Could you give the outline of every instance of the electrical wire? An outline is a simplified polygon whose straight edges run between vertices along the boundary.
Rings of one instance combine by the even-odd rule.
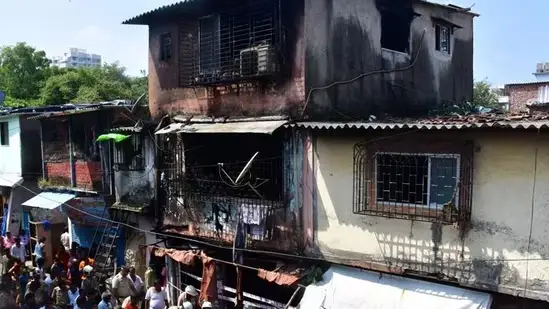
[[[61,204],[78,212],[96,219],[116,224],[145,233],[163,237],[183,240],[194,243],[216,248],[228,250],[233,250],[232,247],[220,245],[183,236],[151,231],[139,228],[126,223],[113,220],[102,217],[82,210],[66,203],[61,203]],[[341,259],[341,257],[331,255],[323,254],[323,258],[313,257],[287,253],[265,250],[242,248],[235,248],[239,251],[283,257],[308,260],[320,262],[328,262],[338,264],[345,264],[328,260],[325,258],[337,259]],[[486,262],[494,261],[499,262],[501,261],[516,262],[524,261],[528,259],[503,259],[499,258],[489,259],[475,259],[475,261],[488,261]],[[35,195],[40,194],[25,186],[20,185],[16,185]],[[536,259],[529,258],[528,261],[549,261],[549,258],[534,258]],[[384,260],[377,260],[371,259],[369,260],[362,260],[362,262],[373,262],[384,263]],[[60,202],[46,197],[41,197],[47,200],[57,203]],[[4,178],[0,175],[0,179],[8,180]],[[456,264],[466,262],[462,261],[460,262],[455,262]],[[468,262],[473,262],[473,260],[469,260]]]
[[[424,29],[418,48],[418,50],[411,63],[408,65],[400,68],[379,70],[363,73],[351,79],[342,81],[337,81],[322,87],[315,87],[310,89],[306,98],[302,112],[300,117],[303,117],[305,113],[313,92],[321,90],[326,90],[333,87],[338,85],[342,85],[351,83],[368,76],[378,74],[388,74],[390,73],[406,71],[414,67],[418,59],[425,39],[426,29]]]
[[[526,255],[527,253],[526,264],[525,278],[524,293],[526,294],[528,283],[530,254],[530,250],[533,231],[534,212],[535,206],[536,181],[537,179],[537,165],[539,149],[540,129],[538,129],[537,132],[536,146],[534,154],[533,179],[532,192],[531,203],[530,222],[527,247]]]

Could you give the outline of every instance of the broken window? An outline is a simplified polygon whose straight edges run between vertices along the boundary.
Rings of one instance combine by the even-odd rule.
[[[142,145],[142,135],[138,134],[133,134],[130,138],[118,143],[114,143],[114,164],[117,170],[122,171],[141,171],[145,169],[145,164],[143,156]]]
[[[172,53],[172,43],[171,34],[169,33],[165,33],[160,36],[160,60],[164,61],[168,61],[171,59]]]
[[[410,53],[410,29],[413,16],[413,11],[405,10],[392,7],[387,7],[380,10],[381,16],[381,44],[382,48],[405,53]]]
[[[450,54],[451,50],[450,48],[451,40],[451,27],[449,26],[444,25],[440,24],[435,24],[435,30],[436,50]]]
[[[8,146],[9,144],[9,127],[8,122],[0,122],[0,145],[4,146]]]

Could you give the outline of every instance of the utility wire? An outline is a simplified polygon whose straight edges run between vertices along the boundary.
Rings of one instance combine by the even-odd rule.
[[[148,234],[170,238],[178,239],[220,249],[233,250],[232,246],[224,246],[209,242],[181,236],[177,235],[155,232],[139,228],[126,223],[105,218],[82,210],[66,203],[60,203],[63,205],[85,215],[107,222],[119,225]],[[324,258],[320,258],[280,252],[264,250],[240,248],[236,248],[236,250],[253,253],[264,254],[275,256],[302,259],[320,262],[328,262],[338,264],[344,264],[336,262],[329,261]],[[549,261],[549,258],[521,259],[506,259],[496,258],[494,259],[475,259],[475,261],[509,261],[509,262],[530,260],[528,261]],[[16,185],[33,194],[38,195],[38,193],[27,187],[22,185]],[[384,260],[375,260],[371,259],[369,260],[363,260],[363,262],[371,262],[384,263]],[[323,256],[329,258],[341,258],[341,257],[323,254]],[[60,202],[46,197],[41,197],[47,200],[58,203]],[[1,176],[0,179],[8,180]],[[463,262],[454,262],[458,264],[464,263]],[[472,260],[467,261],[472,263]]]

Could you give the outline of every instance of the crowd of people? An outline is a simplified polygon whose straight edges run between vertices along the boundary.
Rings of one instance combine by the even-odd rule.
[[[9,231],[2,239],[2,243],[0,247],[0,288],[1,298],[8,298],[4,302],[13,301],[15,308],[28,309],[157,309],[177,308],[186,309],[212,308],[212,303],[205,301],[198,305],[198,292],[192,285],[186,286],[185,290],[180,296],[175,306],[170,307],[168,297],[161,280],[154,280],[153,276],[147,277],[145,281],[137,275],[135,267],[122,267],[118,273],[113,277],[108,287],[108,279],[95,273],[95,260],[89,256],[90,250],[81,248],[77,243],[70,243],[70,238],[67,229],[61,236],[59,249],[54,255],[52,265],[45,270],[45,238],[41,238],[35,243],[33,253],[27,251],[30,239],[22,229],[17,237],[13,237]]]

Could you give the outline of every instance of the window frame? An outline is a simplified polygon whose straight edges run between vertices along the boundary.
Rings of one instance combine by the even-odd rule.
[[[10,146],[10,141],[9,126],[9,122],[5,121],[4,122],[0,122],[0,146]]]
[[[435,22],[434,24],[435,32],[435,50],[441,53],[451,55],[453,46],[452,42],[453,34],[453,27],[450,25],[439,22]],[[442,32],[443,28],[447,30],[447,50],[443,50],[442,47]]]
[[[172,36],[170,32],[168,32],[160,34],[159,39],[160,45],[159,56],[159,60],[168,62],[169,61],[173,58],[173,43]],[[169,44],[165,43],[168,38],[169,40]]]
[[[456,165],[457,167],[455,176],[456,180],[455,187],[457,191],[455,201],[455,205],[459,210],[459,195],[460,173],[461,155],[453,153],[427,153],[401,152],[379,151],[374,154],[374,177],[377,177],[378,167],[378,155],[393,155],[419,157],[428,157],[428,165],[427,176],[428,174],[427,191],[426,204],[420,204],[397,202],[380,201],[377,199],[378,189],[378,182],[375,178],[374,187],[375,199],[373,202],[374,205],[370,205],[370,201],[368,201],[367,208],[377,208],[378,203],[384,207],[405,207],[422,208],[432,210],[441,211],[445,205],[433,204],[430,203],[431,183],[431,158],[451,158],[456,160]]]
[[[113,163],[115,170],[120,171],[144,171],[146,168],[144,145],[145,140],[143,134],[132,134],[130,138],[126,141],[119,143],[120,147],[119,149],[116,143],[113,143]],[[142,159],[141,164],[133,164],[135,159],[132,159],[132,162],[125,162],[125,149],[124,147],[125,143],[130,143],[133,150],[139,153],[135,155],[141,155]],[[139,145],[137,151],[136,148],[136,138]]]

